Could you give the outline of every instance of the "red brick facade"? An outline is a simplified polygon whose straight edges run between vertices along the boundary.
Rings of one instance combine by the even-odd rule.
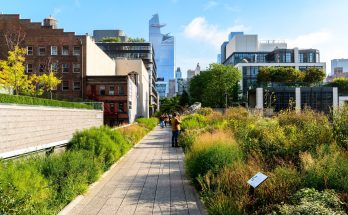
[[[128,93],[127,84],[129,80],[127,76],[112,76],[114,77],[106,76],[99,76],[97,77],[88,77],[87,80],[86,93],[86,97],[91,100],[97,101],[104,102],[104,123],[112,126],[121,123],[129,123],[128,108]]]
[[[20,19],[18,15],[0,15],[0,59],[4,59],[7,57],[8,47],[8,42],[6,42],[5,35],[12,35],[12,38],[21,37],[19,46],[27,49],[26,63],[26,67],[28,74],[33,74],[35,73],[39,75],[44,72],[48,72],[50,68],[57,69],[57,77],[61,79],[62,83],[57,87],[56,96],[58,98],[72,100],[76,100],[82,97],[83,82],[82,47],[85,36],[77,36],[71,32],[64,32],[63,29],[54,29],[48,26],[44,26],[40,23],[32,22],[28,19]]]

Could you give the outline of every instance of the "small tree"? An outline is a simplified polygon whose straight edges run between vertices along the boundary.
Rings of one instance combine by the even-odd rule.
[[[304,82],[305,82],[309,84],[317,84],[323,81],[326,75],[326,73],[321,69],[313,67],[309,68],[307,68],[304,72]]]
[[[51,73],[41,75],[39,78],[39,82],[44,86],[44,90],[50,94],[50,99],[52,99],[52,91],[56,89],[56,88],[61,82],[55,75],[53,71],[49,72]]]
[[[12,89],[16,95],[23,94],[27,95],[31,95],[36,94],[35,90],[37,81],[37,76],[29,76],[25,74],[25,66],[24,66],[26,50],[17,46],[16,46],[14,50],[8,52],[8,56],[7,60],[0,60],[0,84],[11,93]]]
[[[332,87],[337,87],[340,93],[348,93],[348,78],[340,77],[341,78],[336,78],[331,82],[327,84],[327,86]]]
[[[187,104],[188,106],[190,102],[190,98],[187,92],[186,91],[185,89],[180,97],[180,105],[183,107],[187,106]]]

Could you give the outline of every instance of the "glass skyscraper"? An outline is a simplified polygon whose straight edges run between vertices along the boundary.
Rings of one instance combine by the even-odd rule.
[[[155,55],[155,59],[157,67],[157,79],[156,86],[159,96],[163,97],[167,96],[168,90],[168,81],[175,78],[174,73],[175,59],[174,54],[175,56],[175,42],[174,37],[167,34],[162,34],[160,29],[166,25],[160,25],[158,14],[155,14],[149,21],[149,40],[152,44],[154,49]]]

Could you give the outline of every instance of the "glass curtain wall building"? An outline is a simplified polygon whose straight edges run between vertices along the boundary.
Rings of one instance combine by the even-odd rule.
[[[258,35],[247,35],[240,32],[232,33],[229,35],[229,42],[222,45],[222,51],[221,55],[226,54],[226,58],[222,63],[225,65],[232,65],[236,67],[241,71],[242,79],[240,82],[241,96],[243,100],[247,100],[248,95],[247,94],[248,90],[257,87],[257,76],[260,68],[265,67],[291,67],[300,70],[304,70],[311,67],[321,68],[325,71],[326,64],[320,62],[320,55],[318,49],[297,49],[299,48],[288,49],[287,44],[283,41],[270,40],[264,41],[258,40]]]
[[[167,34],[162,34],[160,29],[166,25],[160,25],[158,14],[155,14],[149,21],[149,40],[153,45],[155,53],[155,59],[157,66],[157,76],[158,78],[156,84],[157,90],[160,97],[166,97],[168,92],[168,84],[169,80],[175,79],[174,71],[175,67],[175,42],[174,37]]]

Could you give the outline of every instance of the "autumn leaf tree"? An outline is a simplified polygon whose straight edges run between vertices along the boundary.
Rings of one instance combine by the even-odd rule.
[[[61,82],[54,74],[56,71],[51,70],[48,74],[44,74],[39,77],[39,81],[41,85],[43,85],[45,91],[49,93],[50,95],[50,99],[52,99],[52,93]]]
[[[24,63],[26,50],[17,46],[13,51],[9,51],[7,60],[0,60],[0,83],[2,87],[9,91],[10,94],[12,90],[16,95],[22,94],[25,95],[37,95],[36,89],[36,85],[39,78],[35,75],[29,76],[25,74],[25,68]]]

